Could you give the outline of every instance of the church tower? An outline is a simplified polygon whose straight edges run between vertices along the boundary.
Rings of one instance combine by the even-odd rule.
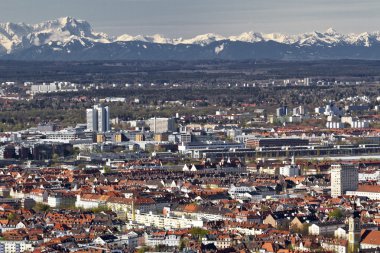
[[[359,252],[360,247],[361,234],[360,215],[358,211],[354,211],[354,212],[349,218],[349,222],[348,241],[348,248],[349,246],[348,252],[350,253],[354,253]]]

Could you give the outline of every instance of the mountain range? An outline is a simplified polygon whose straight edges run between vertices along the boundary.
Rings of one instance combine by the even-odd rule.
[[[295,35],[289,35],[277,33],[266,34],[257,32],[248,32],[235,36],[226,37],[212,33],[201,35],[188,39],[179,38],[171,39],[158,34],[151,36],[133,36],[126,34],[119,36],[110,36],[104,33],[95,32],[88,22],[69,17],[66,17],[48,21],[33,25],[21,23],[0,23],[0,59],[12,60],[41,61],[74,61],[97,60],[206,60],[219,59],[232,60],[263,59],[288,60],[353,59],[380,60],[380,32],[376,32],[356,34],[340,34],[331,28],[323,32],[313,32]]]

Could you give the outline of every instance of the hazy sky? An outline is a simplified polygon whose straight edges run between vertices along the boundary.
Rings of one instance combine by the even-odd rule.
[[[354,32],[375,31],[380,30],[380,0],[0,0],[0,22],[19,22],[34,23],[65,16],[70,16],[80,19],[84,19],[90,22],[96,31],[108,33],[112,35],[118,35],[126,33],[133,35],[142,34],[146,35],[158,33],[171,37],[186,37],[206,33],[217,33],[223,35],[234,35],[248,31],[296,33],[316,30],[323,31],[330,27],[334,27],[337,31],[345,33]]]

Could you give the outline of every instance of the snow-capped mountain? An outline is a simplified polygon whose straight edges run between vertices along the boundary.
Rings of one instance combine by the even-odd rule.
[[[82,39],[95,42],[106,43],[111,42],[106,34],[98,33],[93,32],[91,26],[88,22],[68,17],[64,17],[56,20],[48,21],[34,25],[29,25],[22,23],[17,24],[9,23],[0,24],[0,51],[10,54],[15,51],[31,47],[45,45],[54,42],[59,42],[63,44],[69,43],[75,40],[82,40]]]
[[[313,32],[295,35],[276,33],[245,32],[239,35],[227,37],[212,33],[196,36],[192,38],[167,38],[159,34],[148,36],[139,35],[135,36],[126,34],[115,37],[93,31],[92,27],[88,22],[67,17],[32,25],[21,23],[6,23],[0,24],[0,59],[31,60],[112,60],[119,59],[166,60],[229,59],[233,60],[248,59],[282,59],[303,60],[326,59],[340,59],[344,58],[357,59],[380,59],[380,32],[353,34],[341,34],[331,28],[323,32]]]

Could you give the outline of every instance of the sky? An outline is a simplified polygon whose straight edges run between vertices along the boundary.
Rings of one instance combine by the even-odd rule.
[[[0,0],[0,22],[23,22],[31,24],[66,16],[87,20],[96,32],[103,32],[113,35],[129,34],[134,35],[140,34],[145,35],[160,34],[170,37],[179,37],[188,38],[196,35],[208,33],[215,33],[226,36],[235,35],[245,32],[252,31],[269,33],[278,32],[292,34],[315,31],[324,31],[331,27],[342,33],[355,33],[376,31],[380,30],[380,0],[374,0]]]

